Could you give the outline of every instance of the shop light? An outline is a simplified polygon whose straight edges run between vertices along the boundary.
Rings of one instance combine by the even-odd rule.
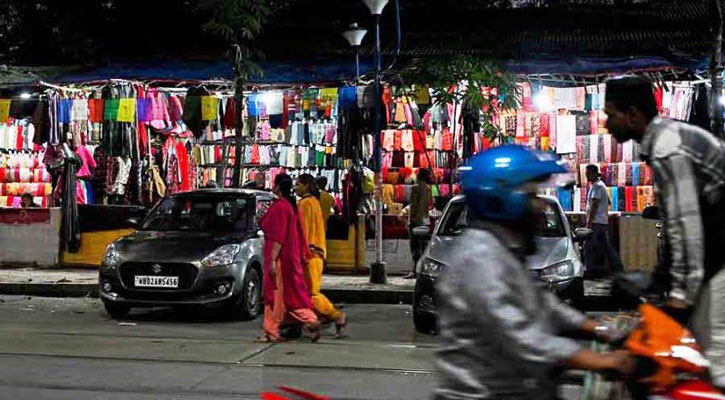
[[[26,100],[31,98],[31,94],[26,92],[20,94],[20,98]]]
[[[372,16],[373,15],[381,15],[383,10],[388,3],[388,0],[363,0],[363,1],[370,11]]]

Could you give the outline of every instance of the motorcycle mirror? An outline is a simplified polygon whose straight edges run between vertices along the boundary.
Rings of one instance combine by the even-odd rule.
[[[594,232],[590,229],[586,228],[577,228],[574,232],[574,236],[573,240],[576,242],[582,242],[588,240],[592,237],[593,233]]]
[[[642,214],[642,218],[647,219],[655,220],[659,220],[660,219],[658,206],[648,206],[643,210]]]
[[[430,235],[431,231],[430,232],[430,227],[426,226],[417,226],[412,229],[412,236],[418,238],[426,238]]]

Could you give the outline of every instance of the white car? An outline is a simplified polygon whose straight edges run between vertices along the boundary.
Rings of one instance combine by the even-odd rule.
[[[545,203],[543,221],[547,222],[536,236],[537,252],[526,259],[532,277],[562,298],[570,301],[575,306],[581,306],[584,296],[583,278],[585,269],[580,257],[579,248],[576,243],[585,240],[592,234],[589,229],[578,229],[573,232],[562,208],[557,199],[549,196],[539,196]],[[449,202],[433,231],[429,245],[417,266],[417,279],[413,298],[414,320],[417,331],[429,333],[435,330],[437,313],[434,285],[437,278],[442,269],[446,268],[446,261],[443,257],[466,227],[466,213],[463,196],[457,196]],[[426,232],[417,232],[419,236]]]

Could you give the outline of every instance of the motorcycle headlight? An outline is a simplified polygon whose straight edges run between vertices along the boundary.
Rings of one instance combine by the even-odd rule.
[[[238,244],[229,244],[220,247],[205,257],[201,262],[202,265],[206,267],[214,267],[227,265],[232,264],[235,260],[236,256],[239,252],[242,247]]]
[[[572,262],[568,260],[551,265],[543,269],[541,273],[541,279],[547,282],[556,282],[564,280],[571,279],[574,273],[574,268]]]
[[[117,265],[120,260],[120,256],[114,244],[110,244],[108,247],[104,256],[102,264],[109,269],[114,269]]]
[[[421,262],[419,268],[419,272],[420,274],[432,277],[437,277],[443,269],[444,265],[429,258],[424,258]]]

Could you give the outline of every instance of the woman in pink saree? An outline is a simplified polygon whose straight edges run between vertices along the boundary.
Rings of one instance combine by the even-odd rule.
[[[265,267],[263,280],[264,300],[265,305],[263,326],[264,336],[258,340],[268,342],[281,342],[280,329],[281,324],[302,324],[305,331],[315,343],[321,336],[322,327],[314,312],[310,294],[305,282],[303,264],[308,256],[308,249],[295,202],[292,196],[292,180],[286,173],[275,176],[273,192],[279,197],[272,204],[260,221],[260,226],[264,233],[265,243],[264,255],[265,259]]]

